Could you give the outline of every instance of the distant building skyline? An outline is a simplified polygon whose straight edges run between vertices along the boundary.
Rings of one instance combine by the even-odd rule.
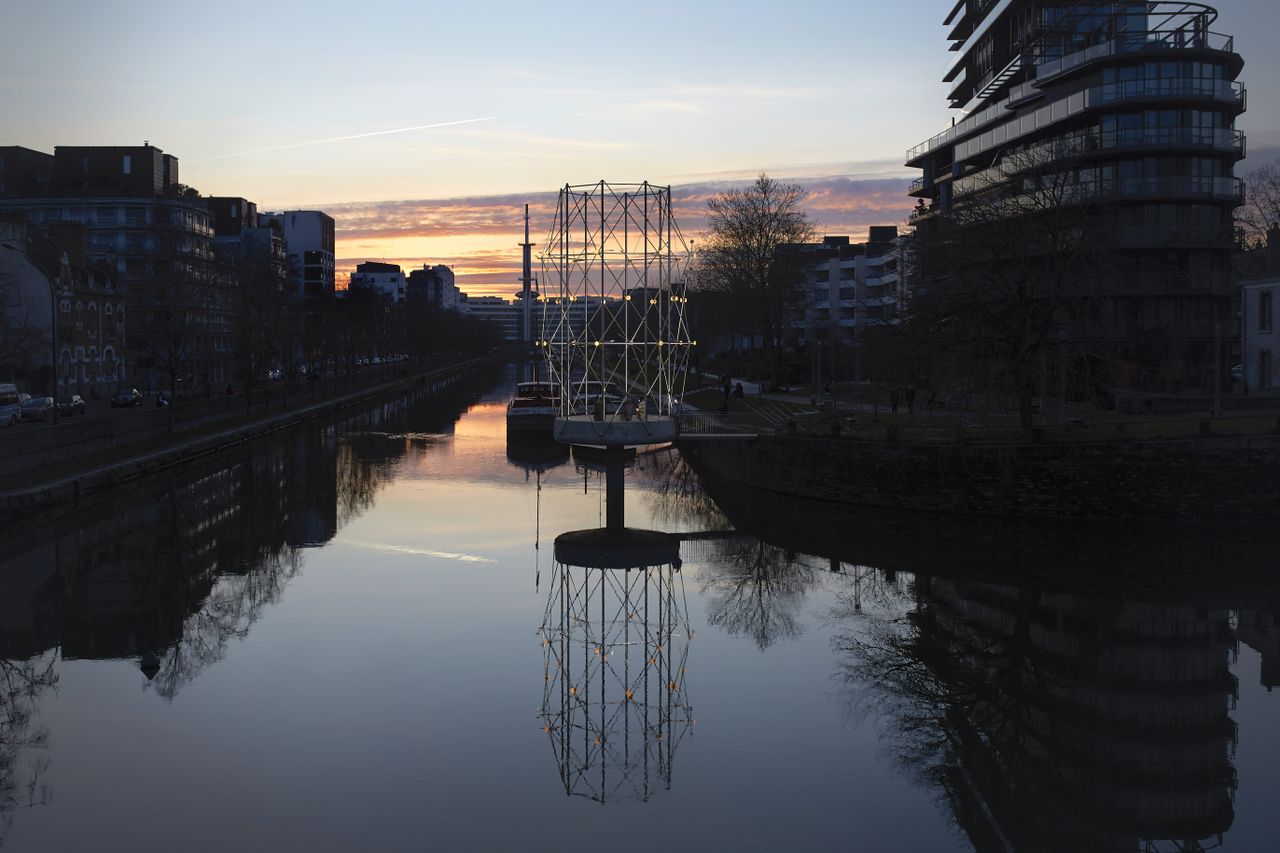
[[[903,152],[949,122],[937,46],[952,0],[857,5],[855,14],[836,0],[805,0],[787,7],[655,2],[646,7],[664,35],[641,51],[560,51],[544,47],[577,38],[571,12],[544,14],[513,3],[421,9],[372,0],[358,9],[320,4],[309,14],[232,0],[216,16],[181,7],[159,17],[73,0],[56,14],[33,3],[11,9],[0,37],[0,89],[12,120],[0,129],[0,143],[50,151],[55,143],[159,144],[183,159],[182,181],[211,196],[248,196],[263,210],[321,209],[339,219],[336,254],[339,274],[368,259],[412,267],[424,259],[453,265],[463,290],[509,295],[518,284],[522,205],[569,182],[646,180],[674,187],[686,229],[694,238],[705,192],[766,172],[817,192],[808,209],[826,233],[865,239],[870,224],[900,221],[907,212]],[[1220,29],[1234,33],[1254,84],[1245,125],[1252,153],[1241,174],[1280,154],[1280,93],[1261,84],[1280,77],[1280,55],[1270,47],[1280,14],[1273,0],[1222,2]],[[630,9],[623,6],[596,9],[593,27],[624,34],[637,26]],[[386,45],[377,62],[338,67],[330,59],[349,51],[353,41]],[[435,33],[430,51],[415,50],[404,35],[418,30]],[[218,70],[191,59],[202,46],[218,46]],[[534,215],[533,239],[540,242],[551,217]],[[432,206],[460,214],[445,221],[420,212]],[[307,49],[280,54],[281,33]],[[768,44],[770,62],[741,46]]]

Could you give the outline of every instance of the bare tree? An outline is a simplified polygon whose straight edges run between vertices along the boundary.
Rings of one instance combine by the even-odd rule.
[[[1280,227],[1280,158],[1247,173],[1246,180],[1249,191],[1244,205],[1237,209],[1237,217],[1240,224],[1253,236],[1259,236],[1265,233],[1268,228]]]
[[[294,343],[296,312],[290,302],[284,279],[273,270],[269,258],[241,258],[234,266],[234,285],[238,292],[239,309],[235,319],[236,358],[240,384],[245,390],[246,415],[253,409],[253,391],[266,380],[271,369],[284,369],[287,349]]]
[[[1240,252],[1236,262],[1237,271],[1244,276],[1263,274],[1266,270],[1267,233],[1270,229],[1280,227],[1280,158],[1248,173],[1246,179],[1248,190],[1245,204],[1236,209],[1236,230]]]
[[[947,358],[968,357],[968,367],[1002,376],[1016,399],[1021,426],[1031,428],[1033,415],[1031,402],[1046,351],[1056,344],[1070,324],[1086,321],[1104,256],[1104,241],[1096,239],[1104,220],[1101,201],[1110,188],[1075,165],[1078,153],[1068,141],[1010,153],[988,170],[956,182],[953,209],[916,230],[914,251],[922,266],[923,279],[908,305],[907,318]]]
[[[37,701],[46,689],[57,686],[58,676],[54,669],[56,655],[50,653],[20,661],[0,659],[0,848],[3,846],[15,809],[39,804],[47,800],[47,791],[41,786],[40,777],[49,762],[42,750],[47,746],[47,732],[35,724]]]
[[[34,315],[31,306],[22,304],[16,276],[10,273],[0,274],[0,376],[29,372],[34,359],[49,350],[49,333]]]
[[[799,186],[780,183],[762,173],[750,188],[725,192],[707,201],[711,234],[699,255],[699,278],[707,288],[729,293],[748,330],[763,337],[766,359],[776,384],[779,379],[779,352],[795,309],[803,299],[802,287],[807,264],[799,253],[785,251],[790,246],[811,242],[817,230],[801,206],[807,194]]]

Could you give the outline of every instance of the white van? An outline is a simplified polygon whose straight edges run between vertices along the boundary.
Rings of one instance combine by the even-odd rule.
[[[16,385],[10,383],[0,384],[0,425],[12,426],[18,422],[21,404],[31,395],[18,392]]]

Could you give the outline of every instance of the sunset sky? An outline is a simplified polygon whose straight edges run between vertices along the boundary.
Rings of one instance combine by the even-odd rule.
[[[338,268],[348,270],[362,259],[454,265],[464,291],[510,295],[516,288],[522,204],[532,204],[534,241],[541,242],[560,185],[604,180],[672,184],[685,234],[697,235],[708,195],[765,171],[809,189],[808,208],[824,233],[864,235],[868,225],[900,223],[910,207],[903,151],[943,129],[951,121],[940,76],[949,58],[942,21],[954,0],[898,2],[687,2],[518,4],[502,2],[220,3],[48,2],[7,8],[0,34],[0,143],[52,152],[54,145],[151,143],[180,158],[182,181],[206,194],[245,196],[265,210],[319,208],[338,220]],[[1250,104],[1239,125],[1249,133],[1250,156],[1238,174],[1280,156],[1280,64],[1274,44],[1280,25],[1277,0],[1222,0],[1215,31],[1235,35]]]

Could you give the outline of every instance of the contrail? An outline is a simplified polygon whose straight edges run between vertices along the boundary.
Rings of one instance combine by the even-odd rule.
[[[342,544],[375,550],[432,557],[471,563],[494,563],[495,560],[482,556],[434,550],[412,546],[344,539],[334,540]]]
[[[189,160],[186,162],[200,162],[246,156],[307,146],[422,130],[493,120],[494,117],[482,117],[394,129],[383,130],[357,134],[298,142],[227,154]]]

